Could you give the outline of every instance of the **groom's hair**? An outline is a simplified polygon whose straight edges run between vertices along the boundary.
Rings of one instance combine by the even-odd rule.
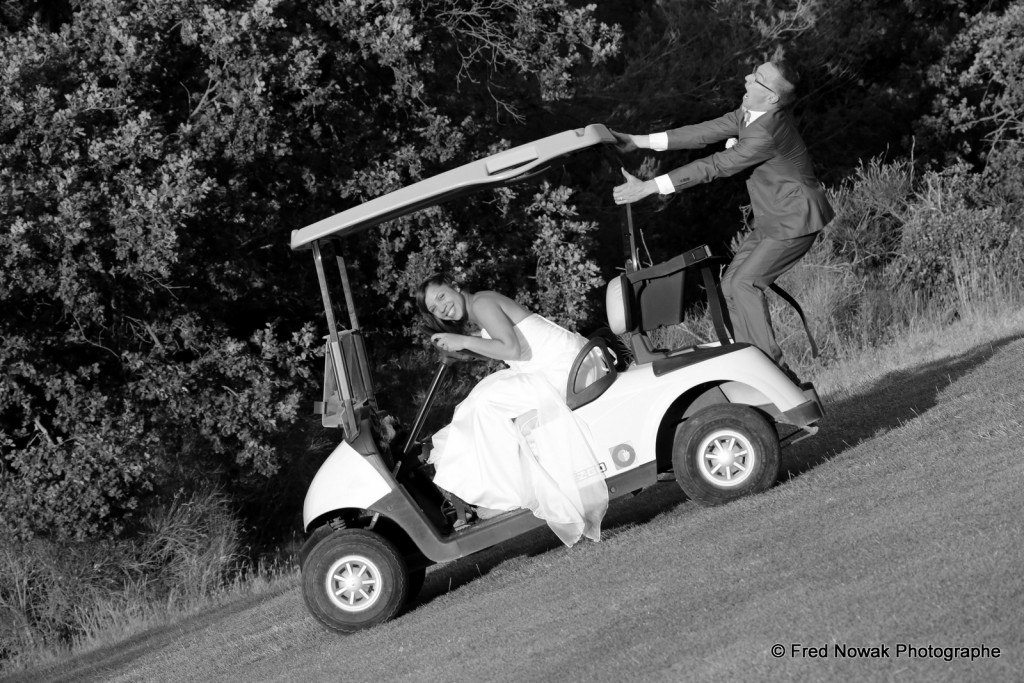
[[[433,285],[438,286],[443,284],[458,290],[458,285],[451,277],[444,273],[436,273],[431,275],[419,285],[416,291],[416,303],[421,315],[422,329],[428,336],[437,333],[446,333],[465,334],[465,322],[442,320],[430,313],[425,298],[425,293],[428,286]]]
[[[800,79],[800,75],[794,62],[786,57],[786,51],[782,46],[778,46],[769,61],[777,70],[782,82],[777,82],[778,88],[777,93],[780,98],[780,106],[789,106],[796,98],[796,93]]]

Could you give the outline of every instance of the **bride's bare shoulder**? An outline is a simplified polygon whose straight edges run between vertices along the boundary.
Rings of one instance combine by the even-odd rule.
[[[493,309],[500,309],[515,325],[530,314],[530,311],[516,301],[505,295],[495,291],[487,290],[477,292],[475,297],[474,308],[478,305]]]

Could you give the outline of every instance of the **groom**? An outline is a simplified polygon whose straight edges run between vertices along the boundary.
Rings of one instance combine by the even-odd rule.
[[[612,190],[616,204],[632,203],[655,193],[669,194],[743,171],[751,171],[746,182],[754,217],[752,231],[743,239],[721,282],[732,322],[735,341],[757,345],[795,379],[785,362],[773,331],[764,290],[799,261],[811,247],[821,229],[831,220],[834,214],[813,171],[812,162],[787,107],[793,101],[798,78],[794,67],[777,54],[772,60],[756,67],[746,78],[741,107],[714,120],[649,135],[634,135],[612,132],[622,153],[644,148],[656,151],[699,148],[725,140],[725,149],[645,182],[622,170],[626,181]]]

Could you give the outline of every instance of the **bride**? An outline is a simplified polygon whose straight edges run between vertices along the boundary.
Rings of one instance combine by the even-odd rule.
[[[565,395],[569,369],[587,340],[526,309],[510,298],[493,291],[470,292],[437,275],[424,282],[417,291],[417,306],[435,329],[461,330],[461,324],[471,323],[481,327],[481,337],[451,331],[432,334],[431,341],[443,350],[466,350],[504,362],[509,366],[483,379],[456,408],[451,423],[434,435],[430,461],[436,467],[435,483],[470,504],[499,511],[527,508],[546,522],[566,545],[573,545],[582,535],[596,541],[600,539],[600,523],[608,506],[608,492],[585,425],[578,421],[566,405]]]

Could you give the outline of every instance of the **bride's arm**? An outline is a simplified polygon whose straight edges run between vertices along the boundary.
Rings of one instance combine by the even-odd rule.
[[[444,333],[432,335],[432,340],[443,349],[455,351],[468,350],[498,360],[519,360],[521,356],[521,348],[511,320],[503,309],[498,299],[500,295],[489,293],[479,293],[473,304],[473,315],[479,325],[485,329],[491,338],[487,339],[480,337]]]

